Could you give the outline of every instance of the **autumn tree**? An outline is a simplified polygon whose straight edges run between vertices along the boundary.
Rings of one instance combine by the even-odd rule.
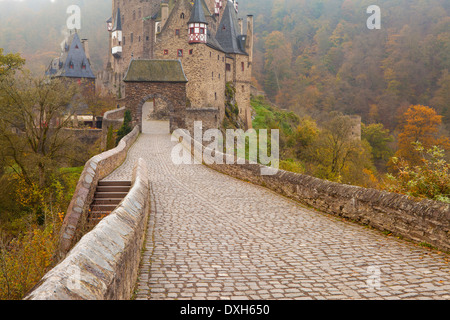
[[[75,157],[75,137],[62,128],[67,127],[74,110],[71,104],[78,88],[59,80],[50,80],[46,78],[33,78],[25,73],[14,77],[5,77],[0,80],[0,156],[18,176],[29,185],[36,185],[43,187],[48,184],[52,171],[61,163],[65,163]]]
[[[391,160],[397,168],[397,175],[388,175],[390,183],[388,187],[390,191],[405,194],[416,197],[423,198],[428,198],[439,201],[450,203],[450,165],[445,159],[445,150],[437,146],[434,146],[427,150],[423,146],[420,142],[414,143],[414,152],[419,155],[421,160],[419,165],[411,166],[404,160],[395,157]]]
[[[93,123],[95,123],[97,117],[102,116],[105,112],[114,108],[115,102],[115,97],[109,94],[105,94],[100,92],[94,88],[89,88],[83,91],[82,98],[83,102],[86,104],[88,109],[92,115],[93,119]]]
[[[434,146],[441,146],[445,148],[449,148],[449,142],[448,138],[439,135],[439,131],[442,120],[442,116],[438,115],[434,109],[427,106],[419,105],[413,105],[404,113],[400,123],[401,130],[399,134],[398,150],[395,155],[397,158],[401,158],[407,161],[412,165],[418,165],[420,162],[420,158],[414,150],[414,143],[420,142],[423,147],[427,150]]]
[[[373,159],[378,168],[384,168],[386,163],[389,159],[394,153],[394,152],[390,145],[393,142],[394,138],[390,133],[388,129],[385,129],[383,125],[379,123],[371,124],[368,125],[362,124],[362,139],[367,141],[371,145]]]
[[[443,116],[443,122],[447,127],[450,131],[450,74],[449,70],[444,70],[438,82],[439,87],[436,91],[432,102],[440,112]]]
[[[278,31],[275,31],[268,35],[265,41],[265,69],[267,73],[266,82],[266,88],[268,86],[272,88],[269,93],[273,96],[276,96],[281,90],[283,85],[283,81],[287,78],[290,73],[292,54],[292,48],[290,43],[286,39],[283,33]]]
[[[17,70],[21,68],[25,63],[25,60],[18,54],[8,53],[10,54],[3,54],[3,48],[0,48],[0,77],[3,77],[13,73]]]
[[[372,163],[371,162],[370,147],[367,142],[362,141],[352,135],[353,127],[352,117],[339,114],[334,114],[331,120],[327,121],[317,138],[308,150],[311,155],[311,159],[316,163],[315,175],[321,178],[343,183],[360,184],[365,178],[359,174],[366,168],[371,170]]]

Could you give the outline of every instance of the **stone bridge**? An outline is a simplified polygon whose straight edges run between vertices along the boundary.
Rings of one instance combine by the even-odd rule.
[[[449,206],[432,202],[415,202],[398,195],[385,194],[374,204],[375,191],[370,191],[370,198],[361,188],[330,185],[322,186],[315,179],[296,184],[294,176],[287,175],[284,182],[277,186],[269,180],[259,181],[250,177],[251,171],[234,167],[221,173],[204,165],[174,165],[170,158],[174,144],[164,123],[153,123],[153,127],[140,134],[129,150],[122,165],[102,179],[113,181],[124,180],[133,182],[133,188],[137,188],[135,180],[140,177],[142,189],[131,190],[134,201],[124,200],[124,204],[81,239],[61,263],[48,273],[26,299],[202,299],[268,299],[450,299],[450,271],[448,253],[419,246],[417,241],[440,244],[444,252],[448,250]],[[302,185],[311,186],[302,197],[309,201],[299,202],[291,193],[302,194]],[[332,197],[351,197],[351,205]],[[148,181],[149,197],[138,190],[145,190]],[[386,229],[401,237],[387,234]],[[75,271],[66,271],[75,264]],[[150,212],[145,218],[147,206]],[[376,219],[374,212],[382,217]]]

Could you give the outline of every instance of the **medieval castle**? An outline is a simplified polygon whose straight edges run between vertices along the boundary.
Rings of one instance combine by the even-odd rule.
[[[171,128],[187,126],[195,120],[203,120],[210,127],[219,127],[225,116],[226,86],[231,86],[235,92],[234,99],[238,107],[235,111],[247,128],[251,127],[250,89],[251,83],[253,48],[253,16],[247,16],[246,25],[246,34],[244,34],[244,20],[237,18],[238,9],[237,2],[230,0],[113,0],[113,16],[106,22],[110,33],[109,56],[106,68],[97,75],[97,89],[109,91],[118,94],[120,106],[125,106],[132,110],[135,121],[142,121],[142,106],[149,100],[168,108],[166,114],[175,113],[170,119],[175,122]]]
[[[177,128],[192,128],[194,121],[202,121],[206,128],[219,128],[226,116],[231,113],[245,129],[251,128],[251,113],[250,98],[253,50],[253,17],[248,15],[245,24],[243,19],[238,18],[238,3],[234,0],[113,0],[112,16],[107,22],[107,27],[110,34],[108,59],[105,69],[95,76],[90,65],[88,43],[86,39],[80,39],[75,31],[66,42],[60,57],[52,60],[46,72],[47,75],[81,83],[87,83],[92,87],[95,80],[95,89],[99,92],[110,93],[117,96],[117,106],[131,110],[134,124],[142,124],[146,117],[170,120],[171,131]],[[232,94],[232,102],[230,103],[230,90]],[[150,111],[146,108],[150,102]],[[232,107],[227,111],[227,105]]]

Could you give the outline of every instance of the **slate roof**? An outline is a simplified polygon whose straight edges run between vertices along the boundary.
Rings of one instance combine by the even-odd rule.
[[[203,4],[202,6],[201,0],[195,0],[191,13],[191,16],[188,22],[188,24],[195,23],[201,23],[208,24],[206,20],[205,13],[203,9]]]
[[[91,68],[90,62],[88,60],[79,37],[76,32],[69,37],[68,42],[65,46],[63,54],[60,57],[53,60],[50,65],[45,74],[54,77],[88,78],[92,79],[96,78]]]
[[[122,29],[122,23],[121,19],[120,8],[118,8],[116,13],[116,17],[114,22],[114,26],[112,30],[113,31],[121,31]]]
[[[241,47],[239,39],[238,24],[237,17],[234,5],[231,1],[228,0],[226,7],[224,11],[223,16],[218,28],[216,35],[216,39],[226,53],[231,54],[248,54]]]
[[[180,82],[185,83],[188,81],[186,77],[180,60],[131,60],[130,64],[124,79],[125,82]]]

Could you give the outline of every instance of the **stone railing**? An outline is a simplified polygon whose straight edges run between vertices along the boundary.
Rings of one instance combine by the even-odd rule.
[[[87,162],[79,180],[71,202],[68,208],[62,227],[61,232],[60,243],[58,253],[61,259],[81,237],[87,230],[85,230],[90,205],[92,202],[98,181],[106,177],[122,164],[126,158],[128,150],[138,137],[140,129],[137,125],[131,133],[124,137],[119,143],[117,147],[101,154],[95,156]]]
[[[63,260],[54,268],[48,272],[27,296],[24,300],[127,300],[131,298],[138,275],[138,271],[141,257],[141,251],[145,238],[145,232],[150,210],[150,196],[148,172],[145,161],[139,158],[133,172],[132,186],[128,194],[119,206],[108,216],[99,222],[97,226],[83,237]]]
[[[215,170],[239,179],[244,180],[262,186],[301,203],[326,213],[343,217],[372,227],[382,231],[388,231],[405,239],[429,244],[444,251],[450,251],[450,204],[429,200],[418,200],[399,194],[336,183],[308,176],[280,170],[274,175],[261,175],[262,168],[268,169],[262,165],[248,162],[242,165],[234,164],[227,164],[226,158],[231,155],[218,154],[223,158],[223,164],[212,164],[208,166]],[[177,137],[194,153],[195,149],[203,154],[205,147],[199,142],[192,139],[186,131]],[[214,150],[207,153],[214,155]]]

